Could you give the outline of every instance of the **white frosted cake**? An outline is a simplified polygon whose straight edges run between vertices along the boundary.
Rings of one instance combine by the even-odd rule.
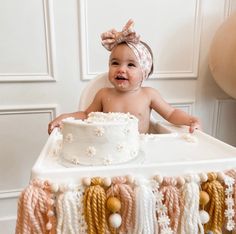
[[[138,119],[134,116],[130,114],[118,113],[113,113],[91,112],[86,120],[82,120],[70,118],[63,120],[62,134],[63,136],[62,151],[61,155],[64,162],[76,165],[82,164],[83,165],[111,165],[126,162],[133,159],[138,155],[139,149],[139,144]]]

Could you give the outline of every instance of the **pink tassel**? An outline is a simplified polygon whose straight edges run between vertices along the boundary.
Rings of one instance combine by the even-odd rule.
[[[54,202],[49,184],[47,181],[43,182],[39,180],[32,180],[29,185],[21,194],[18,201],[18,206],[17,221],[15,233],[18,234],[30,234],[35,233],[56,234],[56,219],[54,213]]]
[[[134,216],[134,207],[135,209],[134,200],[134,193],[130,185],[126,184],[126,178],[122,177],[116,177],[112,179],[112,183],[111,187],[107,190],[107,197],[114,196],[118,198],[121,202],[121,209],[120,214],[121,212],[122,223],[119,229],[121,233],[127,233],[133,228],[134,222],[133,218]]]
[[[180,217],[181,212],[181,208],[180,193],[178,188],[177,187],[177,183],[176,179],[169,177],[164,177],[160,190],[164,196],[164,202],[163,202],[166,207],[168,212],[168,216],[170,219],[170,226],[173,231],[173,232],[177,234],[178,230],[178,225]]]

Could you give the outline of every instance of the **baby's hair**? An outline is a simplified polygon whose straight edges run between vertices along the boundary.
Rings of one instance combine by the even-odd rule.
[[[140,41],[148,50],[150,52],[152,59],[152,65],[150,71],[148,75],[148,77],[152,74],[154,69],[153,58],[153,53],[151,47],[146,43],[142,41]]]

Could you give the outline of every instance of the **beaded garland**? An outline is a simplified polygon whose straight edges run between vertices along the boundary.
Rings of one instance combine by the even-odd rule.
[[[31,232],[39,232],[49,234],[53,234],[57,233],[61,234],[72,233],[90,234],[95,233],[104,234],[108,232],[115,233],[133,233],[137,230],[147,233],[174,234],[180,230],[184,234],[196,233],[197,226],[192,226],[196,220],[192,219],[187,223],[182,221],[184,216],[197,217],[198,232],[203,233],[200,227],[199,218],[201,223],[205,225],[205,233],[221,233],[223,226],[223,220],[225,220],[225,228],[229,231],[235,230],[235,191],[236,183],[231,169],[231,174],[227,173],[213,173],[185,176],[186,183],[179,179],[174,177],[169,179],[176,182],[171,184],[172,188],[168,188],[168,196],[173,196],[169,191],[175,191],[178,187],[181,197],[185,198],[185,202],[179,204],[181,209],[185,209],[178,217],[177,227],[171,226],[171,217],[167,216],[170,208],[165,204],[164,200],[163,187],[168,182],[166,178],[159,175],[148,179],[138,179],[134,177],[97,178],[83,178],[82,184],[64,184],[58,185],[49,181],[42,181],[38,179],[32,180],[29,185],[22,193],[18,202],[18,214],[17,219],[16,234],[27,234]],[[108,223],[113,228],[108,231]],[[195,179],[197,175],[200,177],[200,181]],[[136,216],[136,221],[131,218]],[[234,175],[236,175],[236,171],[233,169]],[[192,198],[196,195],[196,199]]]

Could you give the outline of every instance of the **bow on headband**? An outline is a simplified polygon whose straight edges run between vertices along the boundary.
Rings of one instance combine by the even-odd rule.
[[[126,43],[132,50],[137,58],[143,73],[143,77],[145,80],[148,76],[152,66],[152,58],[151,54],[147,48],[144,44],[140,42],[140,36],[135,32],[133,28],[134,24],[133,20],[130,19],[123,28],[121,32],[119,32],[114,29],[111,30],[107,32],[102,33],[101,35],[102,41],[102,45],[109,51],[110,51],[117,45],[123,42],[127,42]]]
[[[101,36],[102,40],[102,44],[106,49],[110,51],[118,44],[123,43],[121,42],[126,42],[139,43],[140,39],[139,41],[140,36],[136,34],[136,33],[133,28],[134,24],[134,22],[130,19],[123,28],[121,32],[118,32],[114,29],[111,30],[107,32],[102,33]]]

